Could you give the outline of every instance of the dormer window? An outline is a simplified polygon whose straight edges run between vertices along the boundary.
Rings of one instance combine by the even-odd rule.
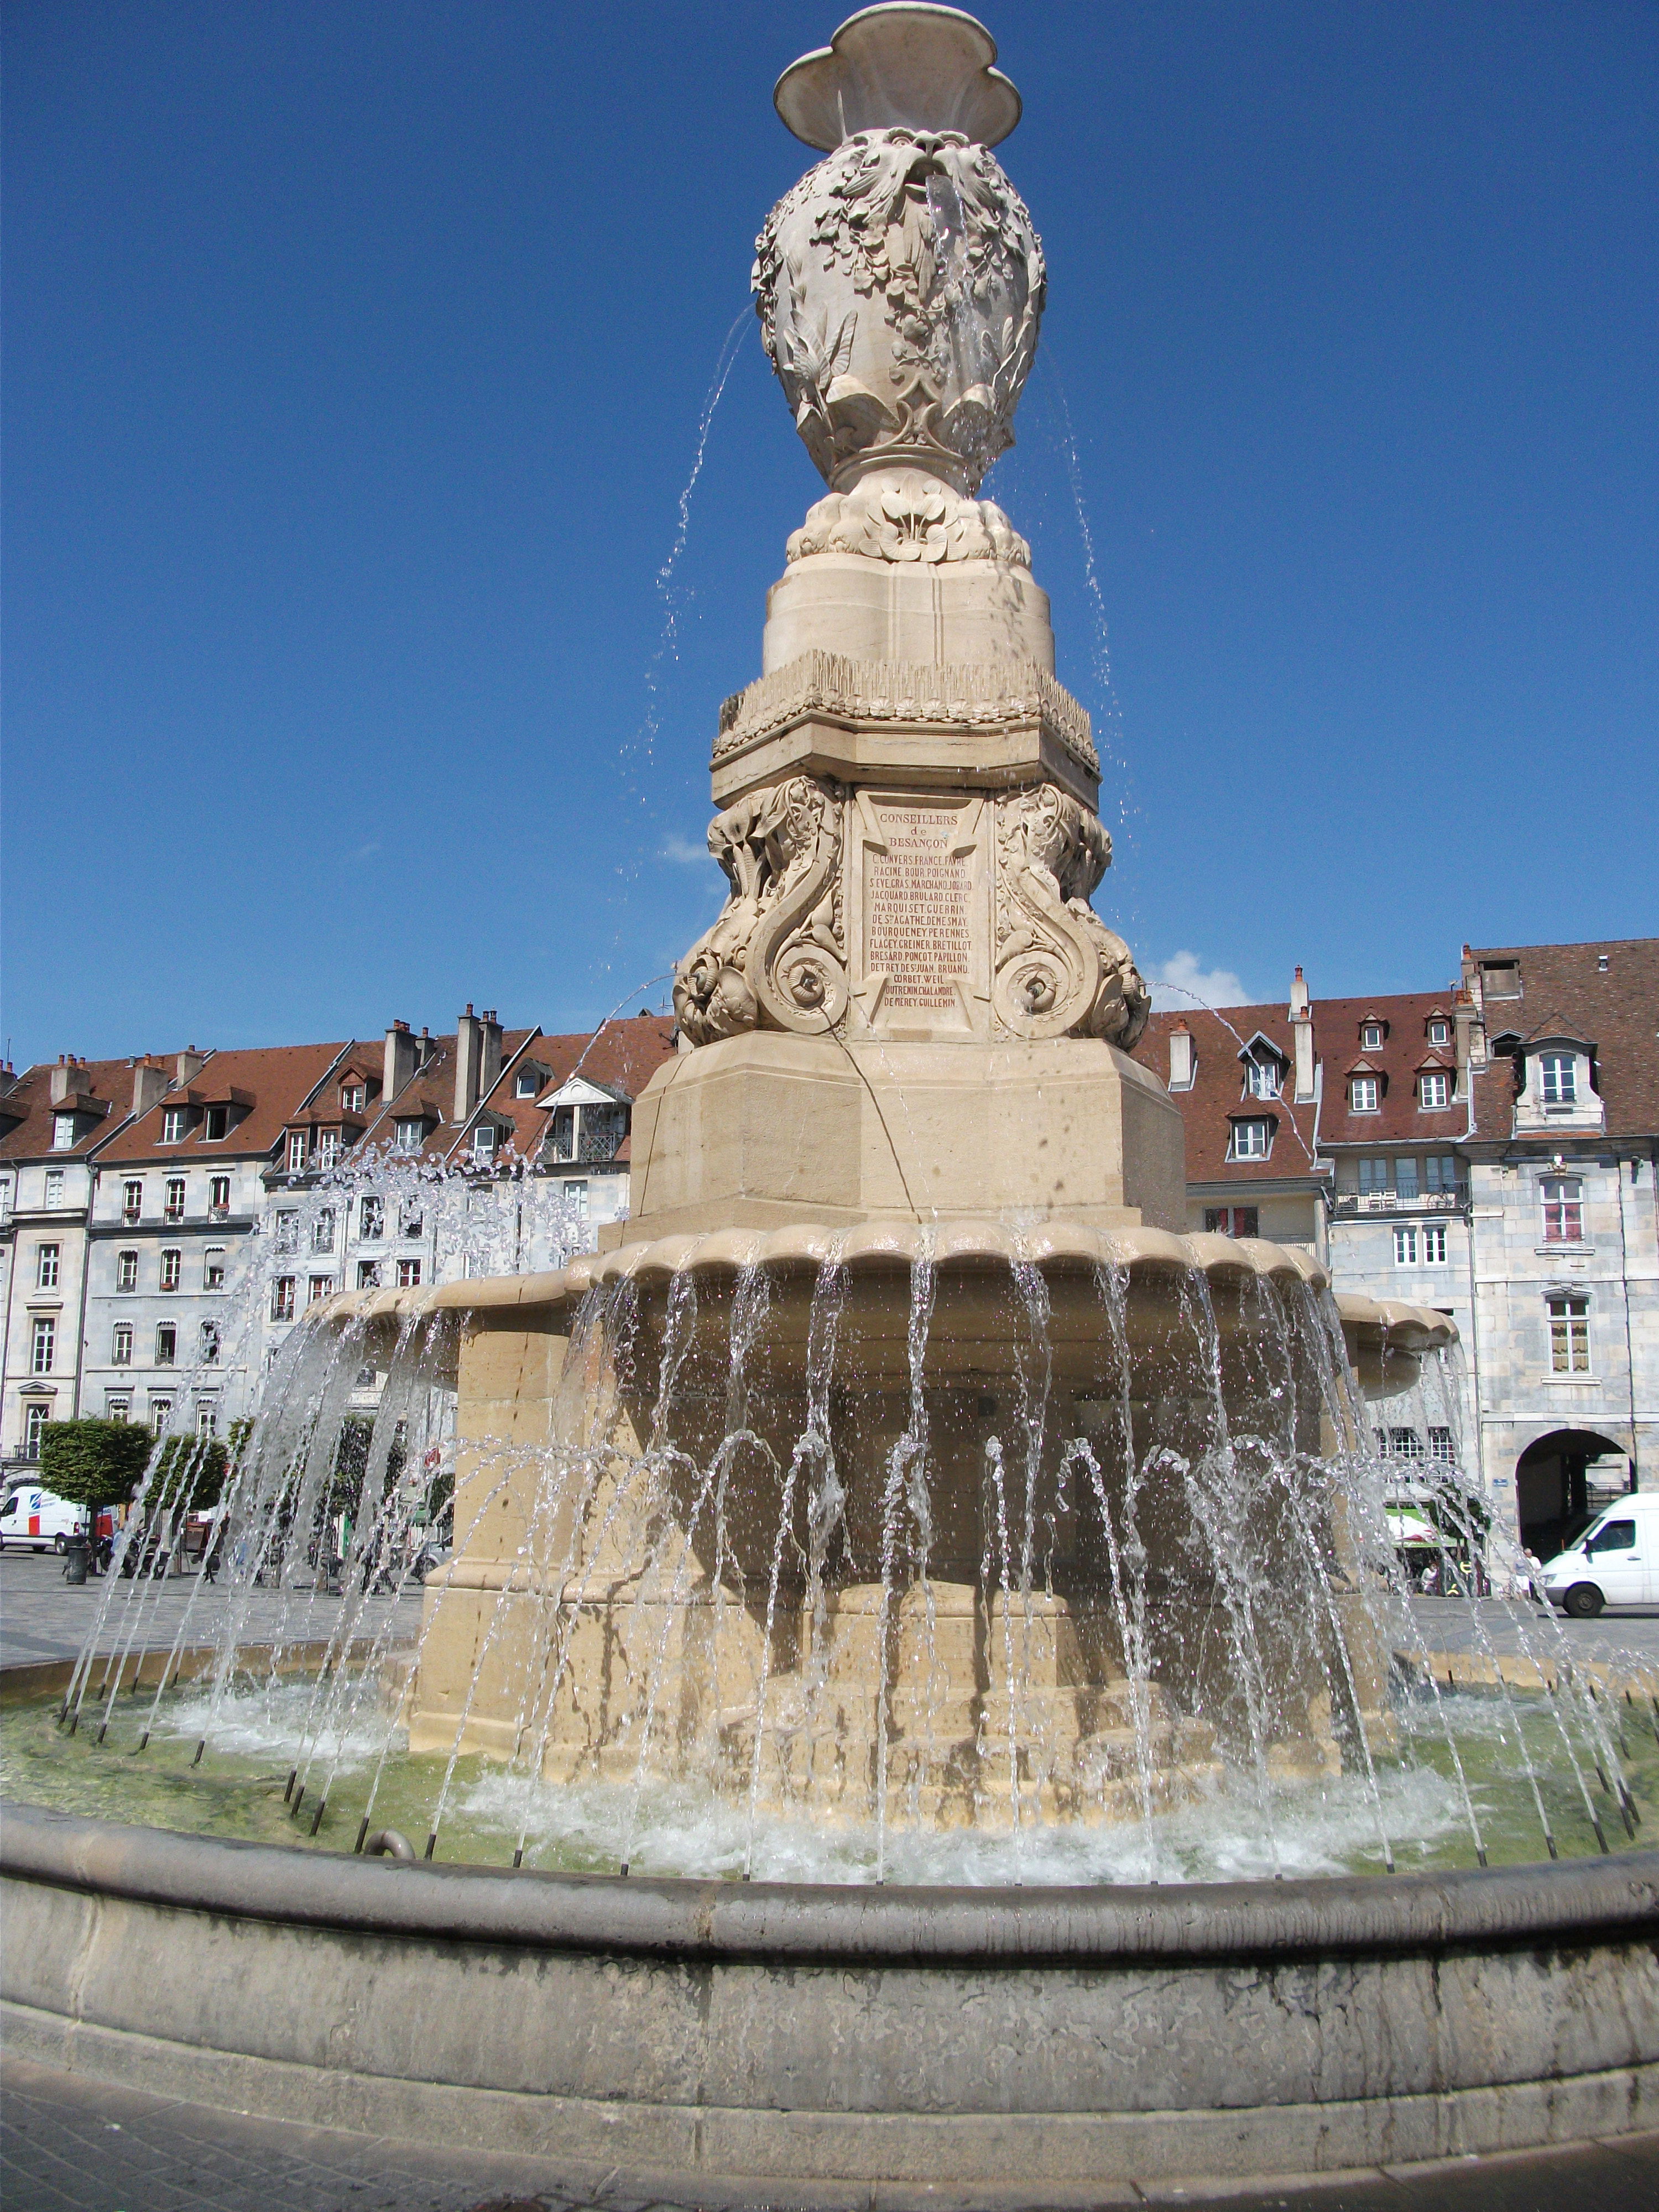
[[[1540,1061],[1541,1100],[1546,1106],[1571,1106],[1577,1103],[1577,1061],[1572,1054],[1550,1052],[1540,1056]]]
[[[307,1141],[306,1133],[302,1131],[291,1131],[288,1139],[287,1161],[288,1171],[291,1174],[304,1173],[307,1165]]]
[[[185,1139],[187,1127],[188,1111],[183,1104],[164,1108],[161,1119],[161,1143],[170,1145],[180,1143]]]
[[[340,1104],[343,1113],[358,1113],[364,1109],[366,1100],[366,1087],[363,1083],[354,1079],[342,1085],[340,1091]]]
[[[541,1086],[540,1070],[527,1066],[517,1070],[514,1080],[514,1097],[520,1099],[532,1099],[538,1095]]]
[[[59,1113],[53,1115],[52,1132],[52,1150],[72,1150],[76,1141],[76,1118],[73,1113]]]
[[[1362,1024],[1360,1036],[1361,1048],[1364,1050],[1381,1050],[1384,1042],[1384,1024],[1376,1021],[1368,1021]]]
[[[1249,1096],[1259,1098],[1276,1098],[1280,1095],[1281,1068],[1278,1060],[1264,1053],[1251,1054],[1245,1061],[1246,1087]]]
[[[421,1118],[399,1119],[395,1124],[395,1148],[399,1153],[411,1154],[420,1152],[425,1137],[426,1122]]]
[[[495,1160],[500,1132],[492,1123],[481,1123],[474,1128],[472,1140],[472,1155],[475,1162],[489,1164]]]
[[[1270,1156],[1274,1125],[1271,1119],[1235,1119],[1231,1125],[1231,1141],[1229,1158],[1235,1160],[1265,1160]]]
[[[1355,1075],[1350,1080],[1350,1110],[1355,1113],[1376,1113],[1380,1106],[1380,1082],[1375,1074]]]
[[[229,1125],[229,1108],[226,1105],[210,1105],[205,1110],[202,1133],[204,1140],[221,1140],[228,1135]]]
[[[1424,1110],[1443,1110],[1450,1105],[1450,1085],[1448,1072],[1442,1070],[1428,1070],[1419,1076],[1419,1103]]]
[[[608,1087],[590,1084],[581,1078],[572,1078],[544,1104],[550,1109],[545,1156],[556,1163],[603,1164],[614,1159],[629,1132],[629,1104]]]
[[[1430,1018],[1426,1025],[1426,1037],[1429,1043],[1435,1046],[1445,1046],[1450,1043],[1450,1024],[1444,1017],[1436,1016]]]

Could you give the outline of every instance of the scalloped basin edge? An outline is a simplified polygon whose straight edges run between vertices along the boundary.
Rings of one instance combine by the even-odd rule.
[[[556,1271],[468,1279],[442,1285],[340,1292],[317,1308],[319,1319],[338,1326],[353,1318],[403,1320],[423,1315],[558,1308],[579,1301],[590,1289],[624,1279],[665,1279],[684,1271],[734,1273],[751,1266],[816,1269],[833,1261],[855,1272],[908,1269],[926,1252],[940,1270],[1033,1264],[1057,1273],[1118,1264],[1134,1274],[1200,1270],[1217,1281],[1254,1276],[1326,1289],[1330,1277],[1310,1253],[1262,1240],[1142,1229],[1103,1231],[1056,1220],[1024,1231],[969,1218],[936,1223],[872,1222],[849,1231],[806,1222],[764,1231],[741,1230],[631,1242],[603,1255],[582,1255]],[[1458,1338],[1455,1323],[1437,1310],[1337,1291],[1334,1300],[1346,1332],[1359,1345],[1419,1353],[1448,1347]]]

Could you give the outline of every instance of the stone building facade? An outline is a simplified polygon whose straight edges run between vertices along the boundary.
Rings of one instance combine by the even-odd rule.
[[[88,1227],[99,1152],[151,1079],[127,1060],[88,1061],[64,1056],[56,1064],[0,1073],[0,1294],[3,1298],[3,1335],[0,1341],[0,1461],[7,1472],[33,1468],[45,1423],[90,1410],[82,1401],[82,1347],[88,1290]]]
[[[172,1066],[148,1069],[153,1079],[135,1094],[135,1112],[98,1148],[88,1235],[87,1296],[82,1348],[82,1412],[161,1428],[185,1425],[202,1435],[222,1434],[249,1412],[259,1363],[257,1326],[245,1279],[259,1266],[264,1239],[263,1173],[284,1127],[350,1048],[334,1043],[179,1054]]]
[[[252,1408],[258,1380],[307,1304],[343,1288],[412,1284],[555,1266],[629,1212],[632,1100],[674,1049],[672,1019],[644,1014],[587,1036],[511,1030],[468,1007],[452,1035],[436,1037],[394,1022],[380,1039],[95,1062],[71,1059],[0,1076],[0,1453],[7,1475],[33,1471],[46,1421],[85,1414],[222,1435]]]
[[[478,1015],[469,1004],[453,1033],[434,1036],[394,1021],[378,1047],[349,1046],[324,1085],[293,1114],[261,1173],[268,1252],[258,1304],[265,1364],[307,1305],[341,1290],[394,1288],[556,1267],[629,1212],[632,1100],[674,1050],[672,1018],[642,1013],[590,1034],[549,1035],[537,1027],[506,1030],[492,1010]]]
[[[1541,1557],[1585,1511],[1620,1491],[1659,1480],[1659,939],[1466,950],[1462,971],[1470,1032],[1469,1163],[1474,1311],[1473,1382],[1481,1464],[1495,1490],[1510,1485],[1522,1536]]]
[[[1309,1003],[1299,970],[1288,1006],[1155,1014],[1137,1054],[1168,1079],[1187,1127],[1188,1228],[1305,1244],[1327,1261],[1337,1288],[1431,1307],[1455,1320],[1462,1348],[1437,1401],[1376,1413],[1381,1447],[1406,1462],[1454,1464],[1482,1493],[1501,1532],[1542,1555],[1598,1502],[1659,1473],[1659,940],[1465,951],[1459,977],[1443,991]]]

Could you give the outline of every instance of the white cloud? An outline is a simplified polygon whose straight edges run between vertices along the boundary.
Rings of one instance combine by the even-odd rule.
[[[677,834],[669,835],[661,849],[660,857],[678,865],[690,866],[713,862],[706,841],[698,844]]]
[[[1223,969],[1202,969],[1197,956],[1189,951],[1180,951],[1164,963],[1150,981],[1153,1008],[1164,1011],[1189,1010],[1196,1003],[1213,1008],[1252,1003],[1250,996],[1237,973]]]

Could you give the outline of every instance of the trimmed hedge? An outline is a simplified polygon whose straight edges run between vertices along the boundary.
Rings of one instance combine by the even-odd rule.
[[[154,1433],[146,1426],[88,1418],[47,1422],[41,1436],[40,1460],[42,1484],[59,1497],[95,1510],[129,1501],[143,1476],[155,1443]]]

